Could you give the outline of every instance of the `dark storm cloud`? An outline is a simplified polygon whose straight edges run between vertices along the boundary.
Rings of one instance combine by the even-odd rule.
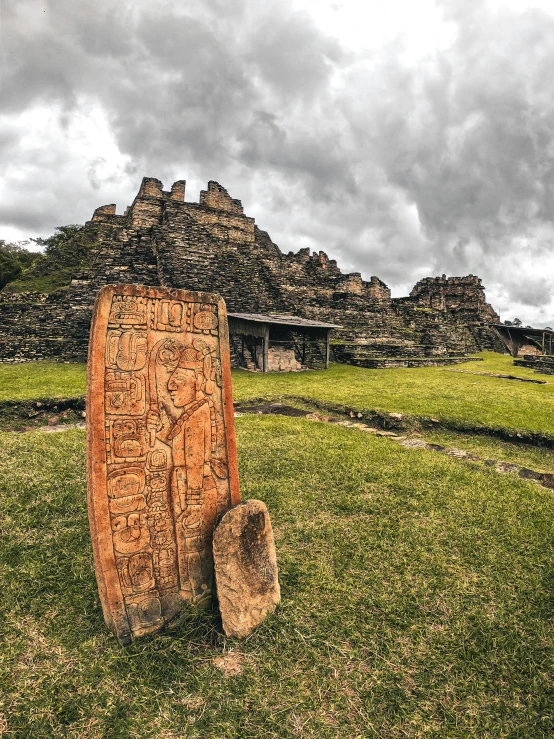
[[[409,90],[411,111],[417,111],[417,116],[407,115],[403,124],[397,120],[398,149],[385,149],[383,164],[391,179],[404,188],[417,203],[423,224],[430,234],[459,234],[464,237],[477,237],[488,242],[535,218],[551,220],[554,177],[552,138],[554,102],[548,93],[548,80],[554,59],[553,19],[530,13],[520,17],[517,24],[500,19],[493,35],[490,26],[473,27],[471,34],[461,25],[456,44],[427,75],[420,89],[417,80],[413,80]]]
[[[43,232],[65,221],[84,220],[102,201],[113,202],[115,190],[131,199],[142,175],[220,180],[285,250],[305,245],[328,251],[346,267],[379,276],[403,291],[425,274],[480,273],[499,301],[533,308],[552,301],[541,266],[548,258],[554,231],[554,102],[550,81],[554,60],[554,18],[541,11],[489,13],[482,2],[443,1],[444,17],[455,31],[453,42],[416,64],[405,62],[405,50],[400,38],[373,55],[354,54],[317,28],[308,15],[293,11],[286,2],[120,2],[98,0],[93,4],[64,0],[3,0],[1,21],[2,91],[0,106],[0,163],[5,179],[0,217],[3,223]],[[111,172],[106,151],[96,150],[76,168],[67,162],[72,123],[100,106],[126,163]],[[45,152],[27,142],[16,121],[35,110],[40,117],[47,108],[58,116],[58,135],[44,143]]]
[[[522,305],[534,308],[538,308],[550,302],[552,289],[550,276],[536,276],[532,279],[523,281],[514,280],[510,287],[509,293],[511,298]]]
[[[255,24],[250,35],[251,41],[247,57],[266,84],[270,86],[273,94],[278,94],[283,102],[292,105],[295,98],[313,101],[324,87],[328,85],[334,63],[342,62],[346,55],[335,40],[325,37],[311,24],[307,18],[300,15],[289,15],[285,13],[282,17],[268,17]]]

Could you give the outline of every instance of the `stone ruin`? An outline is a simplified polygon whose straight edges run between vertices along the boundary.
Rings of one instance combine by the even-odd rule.
[[[168,192],[159,180],[145,177],[132,204],[120,216],[114,204],[98,207],[86,227],[95,231],[96,243],[87,266],[74,274],[69,287],[48,294],[30,293],[18,294],[1,293],[0,361],[25,361],[37,359],[85,360],[92,309],[98,291],[107,284],[124,283],[215,292],[223,297],[230,312],[287,314],[341,325],[332,335],[335,359],[363,366],[398,361],[405,364],[438,363],[484,349],[504,351],[503,343],[489,325],[498,322],[498,316],[486,301],[481,281],[477,276],[427,278],[418,282],[408,297],[392,298],[388,286],[376,276],[365,282],[359,273],[344,274],[323,251],[311,254],[308,248],[286,254],[244,212],[240,201],[230,197],[225,188],[212,180],[197,202],[185,202],[185,181],[176,181]]]

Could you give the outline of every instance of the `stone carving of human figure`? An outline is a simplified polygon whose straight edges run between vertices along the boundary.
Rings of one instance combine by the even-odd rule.
[[[185,599],[198,603],[211,596],[213,577],[212,539],[217,511],[217,490],[211,467],[212,457],[212,422],[209,397],[213,393],[214,386],[211,376],[211,357],[189,345],[180,349],[178,363],[167,381],[167,388],[175,413],[173,420],[153,408],[147,415],[147,427],[159,439],[172,447],[173,467],[171,479],[171,496],[176,533],[180,588]]]

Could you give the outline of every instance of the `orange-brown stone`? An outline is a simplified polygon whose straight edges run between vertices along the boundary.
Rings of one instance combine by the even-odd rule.
[[[215,530],[213,546],[218,599],[223,628],[227,636],[245,638],[274,610],[280,601],[280,590],[274,538],[268,510],[264,503],[258,500],[248,500],[234,507],[225,514]]]
[[[213,587],[212,533],[218,516],[240,501],[234,426],[226,309],[223,300],[214,294],[110,284],[100,292],[94,310],[89,351],[87,409],[87,468],[89,515],[98,587],[106,622],[124,644],[143,634],[155,632],[189,604],[202,605],[210,600]]]

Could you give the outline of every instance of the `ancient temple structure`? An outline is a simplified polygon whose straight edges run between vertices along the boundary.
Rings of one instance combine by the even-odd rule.
[[[427,278],[417,283],[407,298],[391,298],[389,287],[376,276],[365,282],[359,273],[346,274],[323,252],[310,254],[308,248],[286,254],[244,213],[241,201],[231,198],[225,188],[212,180],[197,202],[185,202],[185,181],[176,181],[167,192],[158,179],[144,178],[136,198],[123,214],[117,214],[115,204],[98,207],[86,227],[97,231],[96,244],[87,267],[74,275],[70,286],[49,294],[27,293],[18,295],[0,293],[0,362],[51,358],[80,362],[86,359],[91,310],[100,287],[112,283],[126,283],[216,292],[224,298],[229,312],[292,315],[314,321],[324,321],[341,326],[332,335],[335,359],[370,366],[378,359],[426,360],[430,362],[454,358],[486,348],[503,351],[503,345],[489,324],[498,323],[498,316],[486,301],[482,282],[477,276]]]

